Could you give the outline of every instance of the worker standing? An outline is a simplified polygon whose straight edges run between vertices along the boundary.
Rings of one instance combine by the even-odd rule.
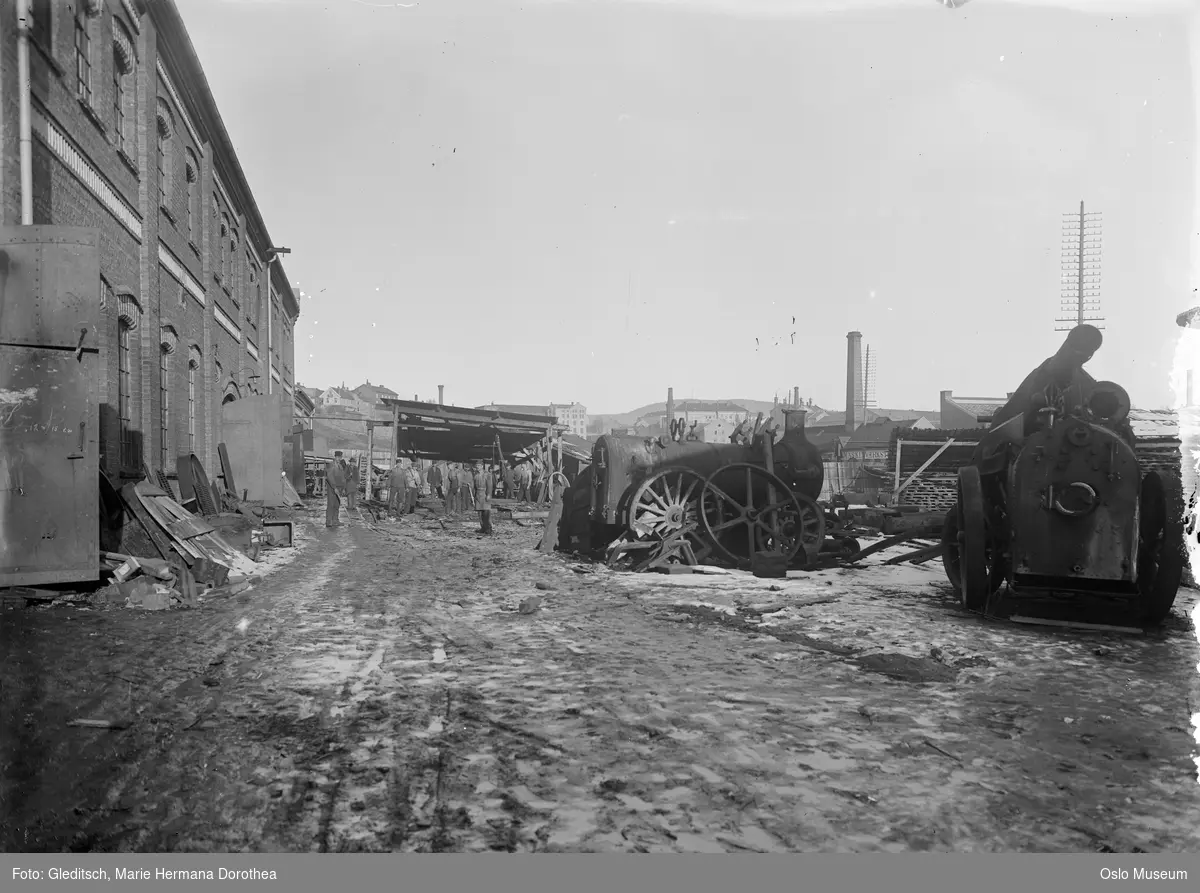
[[[480,516],[480,533],[489,535],[493,532],[490,521],[491,500],[495,485],[495,478],[490,470],[477,461],[474,467],[473,481],[474,493],[474,507]]]
[[[466,512],[473,504],[474,500],[473,493],[473,475],[465,463],[460,463],[457,473],[458,483],[458,512]]]
[[[346,495],[346,506],[348,511],[352,511],[356,508],[359,483],[360,479],[359,463],[357,457],[353,462],[348,464],[347,470],[345,491]]]
[[[415,465],[410,464],[407,469],[406,479],[407,489],[407,499],[403,510],[408,514],[414,514],[416,508],[421,489],[421,482],[419,473]]]
[[[327,503],[326,518],[326,527],[331,529],[340,525],[340,514],[341,496],[346,486],[346,464],[342,458],[342,451],[335,451],[333,460],[327,463],[325,469],[325,486]]]
[[[458,480],[456,470],[453,464],[447,463],[445,472],[444,495],[444,514],[450,514],[457,511],[458,486]]]
[[[406,498],[407,475],[401,463],[397,461],[389,471],[388,485],[389,489],[388,508],[394,517],[398,517],[403,514]]]
[[[430,469],[428,475],[428,480],[432,497],[436,499],[443,499],[442,484],[442,466],[438,463],[434,463]]]

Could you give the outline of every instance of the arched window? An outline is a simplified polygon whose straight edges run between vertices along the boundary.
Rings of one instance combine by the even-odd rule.
[[[123,25],[115,16],[112,21],[113,55],[112,75],[113,79],[113,138],[117,149],[128,154],[132,146],[127,122],[136,118],[135,109],[134,69],[135,65],[134,45]]]
[[[228,288],[229,270],[228,244],[229,242],[229,221],[227,215],[222,215],[219,236],[219,244],[220,276]]]
[[[175,351],[177,343],[177,335],[171,327],[165,326],[161,329],[160,340],[160,433],[159,445],[160,451],[160,468],[167,473],[174,465],[170,460],[171,367],[171,358]]]
[[[136,468],[141,465],[140,444],[137,432],[134,405],[134,386],[138,378],[138,366],[133,355],[134,340],[133,335],[140,321],[140,307],[133,295],[123,294],[118,297],[118,408],[120,451],[120,466],[124,469]]]
[[[169,200],[172,172],[169,141],[174,131],[174,118],[166,102],[159,98],[156,117],[158,189],[160,207],[170,211]]]
[[[190,147],[186,150],[185,173],[187,196],[187,233],[189,240],[194,243],[196,239],[195,227],[200,218],[198,187],[197,189],[199,164],[194,153]]]
[[[196,385],[202,358],[200,350],[197,346],[193,345],[190,351],[188,366],[188,447],[189,453],[196,453]]]

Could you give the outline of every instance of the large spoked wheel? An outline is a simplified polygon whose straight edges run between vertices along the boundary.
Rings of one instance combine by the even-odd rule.
[[[700,500],[700,517],[705,531],[717,551],[742,569],[749,566],[754,552],[769,552],[782,555],[790,563],[801,548],[811,548],[810,555],[816,555],[824,535],[824,515],[814,503],[806,507],[782,480],[762,467],[744,463],[737,463],[720,468],[705,481]]]
[[[977,467],[967,466],[959,470],[957,516],[956,520],[957,556],[946,567],[948,577],[954,582],[951,572],[953,566],[959,579],[957,589],[963,606],[970,611],[985,611],[989,598],[1002,586],[1003,576],[999,569],[992,537],[990,533],[980,471]]]
[[[1168,615],[1176,597],[1187,557],[1183,531],[1184,524],[1182,499],[1174,482],[1164,473],[1153,470],[1146,473],[1142,481],[1139,510],[1140,516],[1138,574],[1139,599],[1142,619],[1148,624],[1160,624]]]
[[[942,541],[943,549],[942,558],[944,570],[948,580],[957,594],[961,592],[961,577],[959,531],[959,508],[955,506],[947,511],[942,530]]]
[[[629,532],[637,539],[653,537],[663,538],[692,524],[699,525],[699,503],[705,480],[688,468],[676,467],[666,469],[651,476],[636,489],[630,501],[628,525]]]

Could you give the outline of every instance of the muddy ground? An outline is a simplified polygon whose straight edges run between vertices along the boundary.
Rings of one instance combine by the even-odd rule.
[[[1196,711],[1198,645],[1187,618],[1198,594],[1185,589],[1165,630],[1147,635],[1087,634],[983,620],[958,610],[936,562],[920,567],[829,571],[775,583],[743,577],[628,575],[534,551],[541,528],[498,521],[493,538],[424,517],[324,530],[315,510],[299,526],[295,557],[240,595],[208,598],[196,609],[153,612],[81,605],[0,614],[0,845],[7,851],[480,851],[537,852],[1017,851],[1194,852],[1200,849],[1200,801],[1191,716]],[[107,718],[127,727],[111,731],[67,726],[74,718]],[[533,614],[516,609],[531,594],[542,600]]]

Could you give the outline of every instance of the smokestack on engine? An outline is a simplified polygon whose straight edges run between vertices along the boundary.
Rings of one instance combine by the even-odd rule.
[[[666,416],[668,429],[674,419],[674,407],[673,388],[668,388],[668,392],[666,404]]]
[[[794,388],[792,405],[798,408],[801,406],[800,397],[800,391],[799,386],[795,386]]]
[[[846,432],[851,434],[855,431],[860,420],[856,417],[857,409],[862,391],[861,332],[852,331],[847,334],[848,343],[846,397]]]
[[[438,405],[444,405],[444,385],[438,385]]]

